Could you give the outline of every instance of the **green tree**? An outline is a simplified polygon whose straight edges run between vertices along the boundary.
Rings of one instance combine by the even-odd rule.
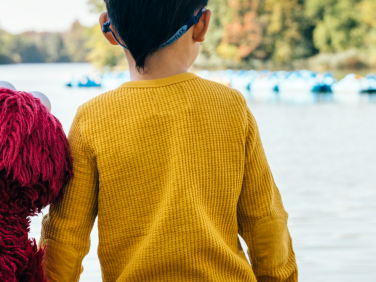
[[[91,50],[88,45],[90,38],[89,28],[83,26],[77,21],[73,23],[71,28],[69,32],[65,33],[63,37],[66,50],[68,56],[72,62],[83,62],[88,60],[88,55]]]
[[[47,61],[47,53],[37,45],[42,44],[46,45],[46,41],[40,40],[40,36],[35,32],[24,32],[26,33],[19,34],[14,36],[15,47],[13,50],[14,53],[19,54],[22,63],[42,63]]]
[[[113,46],[106,40],[101,31],[101,27],[97,24],[89,29],[88,33],[90,38],[86,46],[91,50],[88,55],[88,60],[94,65],[99,68],[107,67],[125,69],[127,68],[127,65],[125,55],[123,49],[118,46]],[[88,4],[91,12],[96,13],[100,13],[106,10],[105,4],[103,0],[89,0]]]
[[[39,42],[48,42],[48,44],[39,44],[39,47],[45,55],[43,56],[46,58],[46,62],[52,62],[50,63],[61,62],[71,62],[72,60],[69,56],[64,40],[64,35],[59,33],[43,33],[39,36],[43,39]]]
[[[78,23],[74,23],[71,31],[64,33],[57,33],[45,32],[41,33],[33,32],[27,32],[14,35],[0,30],[0,63],[44,63],[67,62],[86,62],[89,50],[86,46],[88,41],[87,32],[88,28],[82,26]]]
[[[313,26],[304,21],[304,10],[303,1],[297,0],[229,0],[229,4],[233,13],[231,21],[225,25],[225,30],[221,44],[218,52],[224,57],[223,51],[227,50],[232,53],[237,50],[236,55],[233,59],[240,61],[252,59],[267,60],[271,59],[280,64],[285,64],[290,62],[295,59],[307,57],[317,52],[312,43],[312,36]]]
[[[359,3],[358,8],[358,9],[360,13],[360,17],[365,25],[367,30],[367,34],[364,39],[364,47],[371,50],[376,49],[376,1],[374,0],[364,0]]]
[[[208,7],[212,12],[212,16],[211,21],[207,35],[205,41],[202,45],[201,52],[207,59],[213,59],[220,58],[219,53],[218,55],[217,50],[221,43],[224,31],[224,25],[230,22],[232,18],[232,13],[228,4],[228,0],[217,0],[215,1],[209,1],[209,5]]]
[[[114,46],[109,43],[105,38],[102,33],[100,26],[98,24],[94,26],[89,30],[90,39],[87,44],[90,50],[91,50],[88,55],[88,59],[95,67],[102,68],[106,66],[111,67],[118,67],[122,69],[128,68],[127,67],[125,55],[123,49],[118,46]]]
[[[262,24],[264,32],[264,38],[262,46],[259,46],[263,49],[272,50],[269,57],[277,63],[287,64],[296,59],[306,58],[317,53],[317,50],[312,42],[313,31],[314,27],[308,23],[306,21],[304,17],[304,0],[265,0],[263,10],[261,16],[263,19]]]
[[[0,47],[1,45],[0,52],[0,64],[8,64],[17,63],[21,61],[21,59],[19,55],[14,52],[15,46],[16,48],[16,43],[13,36],[10,34],[2,30],[0,30]]]
[[[315,25],[314,36],[314,45],[322,52],[335,52],[344,51],[353,48],[362,48],[368,32],[369,31],[360,11],[361,0],[343,0],[339,1],[335,0],[306,0],[305,16]]]

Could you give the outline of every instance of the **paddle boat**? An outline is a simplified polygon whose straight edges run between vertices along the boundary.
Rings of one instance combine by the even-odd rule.
[[[253,70],[248,71],[244,70],[240,70],[242,71],[238,71],[233,74],[230,85],[231,85],[231,87],[238,89],[250,89],[250,86],[254,81],[258,75],[257,71]]]
[[[373,74],[369,74],[366,76],[366,80],[367,79],[369,84],[369,88],[367,92],[371,93],[375,93],[376,91],[376,75],[372,73]]]
[[[368,92],[370,88],[370,83],[367,78],[354,74],[348,74],[343,79],[338,82],[333,84],[332,87],[332,91],[334,94],[349,93],[357,93],[357,94],[361,93]]]
[[[332,92],[332,86],[338,81],[334,78],[333,73],[329,72],[324,72],[326,73],[320,73],[316,75],[316,78],[317,80],[320,84],[320,90],[319,92],[325,93]]]
[[[284,80],[279,84],[279,92],[320,92],[321,86],[321,85],[317,79],[316,80],[317,73],[309,71],[310,70],[300,70],[302,71],[297,71],[293,72]]]
[[[65,84],[68,87],[101,87],[102,81],[102,77],[100,73],[97,73],[89,75],[85,75],[78,77],[73,77],[70,81]]]
[[[287,72],[283,71],[280,71],[276,72],[268,72],[260,73],[258,77],[251,83],[250,88],[252,92],[269,91],[273,91],[278,92],[279,90],[279,84],[287,78],[288,74]]]

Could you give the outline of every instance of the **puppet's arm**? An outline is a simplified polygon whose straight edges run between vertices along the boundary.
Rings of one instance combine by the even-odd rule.
[[[82,261],[89,251],[90,247],[90,235],[97,213],[98,180],[98,176],[95,159],[85,143],[81,129],[79,110],[71,127],[68,139],[73,161],[73,170],[74,176],[67,185],[63,188],[64,198],[54,206],[44,218],[42,225],[42,233],[40,245],[46,247],[45,252],[44,269],[47,282],[56,281],[78,281],[82,270]]]

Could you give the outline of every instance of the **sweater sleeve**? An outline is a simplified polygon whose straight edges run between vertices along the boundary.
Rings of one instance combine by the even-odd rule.
[[[85,142],[82,133],[80,121],[80,111],[78,112],[71,127],[68,139],[73,162],[73,170],[74,176],[63,189],[63,199],[57,203],[54,207],[50,207],[49,213],[43,218],[42,225],[42,232],[39,246],[45,248],[45,255],[43,266],[47,282],[65,282],[78,281],[83,270],[82,263],[83,258],[88,254],[90,247],[90,234],[97,216],[98,174],[95,160]]]
[[[286,281],[290,282],[297,281],[298,277],[294,251],[293,252],[292,241],[287,226],[288,215],[283,206],[279,191],[275,183],[269,166],[267,161],[256,122],[250,110],[247,107],[247,124],[245,169],[242,190],[238,204],[238,217],[239,233],[248,245],[248,253],[251,260],[253,270],[259,282],[279,282]]]

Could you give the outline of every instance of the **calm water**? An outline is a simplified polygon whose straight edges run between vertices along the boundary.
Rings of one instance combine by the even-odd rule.
[[[278,96],[270,93],[256,93],[252,94],[245,92],[246,97],[259,125],[267,156],[284,201],[285,206],[290,215],[289,226],[299,267],[300,281],[323,282],[362,281],[376,281],[376,101],[375,96],[346,95],[340,96],[315,96],[309,93],[301,93]],[[104,91],[100,89],[66,89],[63,84],[67,76],[90,72],[90,65],[84,64],[32,65],[0,66],[0,80],[6,80],[14,84],[18,89],[27,91],[38,90],[48,95],[52,103],[52,113],[59,118],[67,132],[79,105]],[[92,234],[92,247],[83,264],[85,269],[80,281],[91,282],[101,281],[100,268],[97,256],[98,233],[95,225]],[[41,216],[32,220],[31,235],[39,240]]]

